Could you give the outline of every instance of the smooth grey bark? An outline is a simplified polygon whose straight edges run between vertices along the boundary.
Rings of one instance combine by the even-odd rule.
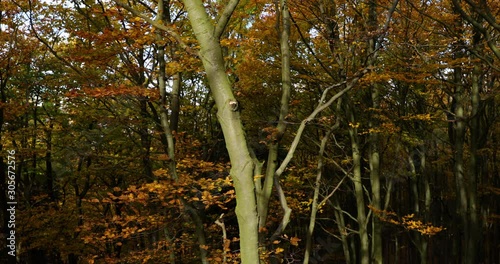
[[[469,176],[466,170],[464,154],[465,149],[466,131],[466,108],[465,103],[466,91],[464,85],[464,72],[460,65],[455,65],[451,77],[453,89],[451,105],[450,128],[450,140],[453,152],[453,173],[455,178],[456,212],[456,217],[459,223],[457,232],[460,238],[457,245],[460,249],[461,259],[462,263],[474,263],[470,260],[477,258],[475,256],[476,252],[473,252],[474,246],[470,248],[469,240],[473,239],[469,218],[469,184],[468,180]],[[460,29],[456,33],[460,36],[452,45],[453,59],[460,59],[465,57],[463,49],[465,42],[461,37],[465,34],[464,29],[462,29],[463,21],[461,17],[457,17],[455,21],[455,26]],[[453,1],[453,8],[456,13],[460,13],[460,5],[459,1]]]
[[[354,110],[352,105],[348,105],[348,116],[350,124],[348,129],[351,141],[353,169],[352,181],[354,186],[354,194],[356,202],[356,206],[358,227],[358,235],[360,240],[359,257],[360,264],[368,264],[370,261],[369,238],[367,228],[367,217],[365,207],[364,189],[362,180],[361,163],[362,155],[361,157],[357,125],[359,125],[355,116]]]
[[[413,197],[413,212],[418,215],[423,215],[424,220],[427,220],[430,208],[430,186],[424,171],[425,169],[425,158],[424,145],[411,147],[408,152],[409,154],[408,161],[410,165],[410,179],[411,197]],[[428,240],[424,235],[418,232],[413,232],[411,235],[420,257],[420,264],[427,264]],[[423,208],[419,203],[424,200],[424,204]]]
[[[454,88],[452,111],[454,120],[452,120],[452,137],[453,159],[453,171],[455,178],[456,197],[457,207],[457,216],[461,225],[460,228],[463,233],[462,242],[463,240],[466,247],[470,238],[470,228],[467,215],[468,213],[468,199],[466,183],[466,178],[464,165],[464,145],[466,129],[465,120],[464,97],[464,86],[462,82],[462,68],[456,67],[453,74]],[[462,250],[463,258],[463,263],[470,263],[466,261],[469,256],[467,247]]]
[[[483,234],[482,232],[483,222],[485,218],[480,216],[480,210],[483,210],[480,205],[480,200],[478,196],[478,185],[486,173],[485,156],[480,154],[480,150],[489,145],[486,139],[490,129],[492,117],[496,111],[490,111],[490,99],[482,99],[481,94],[485,89],[483,66],[475,62],[471,74],[470,115],[470,120],[469,125],[470,131],[469,154],[469,173],[468,181],[469,209],[470,239],[467,246],[470,252],[468,258],[469,262],[477,263],[485,259],[482,255]],[[491,45],[495,39],[490,37],[487,30],[483,30],[474,23],[473,40],[470,59],[480,59],[482,63],[490,66],[493,60],[486,60],[483,56],[479,55],[484,48],[483,45],[485,41],[496,56],[496,60],[500,59],[500,53],[495,45]],[[472,6],[479,15],[475,20],[481,24],[486,21],[500,33],[500,28],[491,12],[490,8],[486,2],[482,2],[480,7],[476,6],[472,1],[466,0],[467,3]],[[469,17],[464,18],[469,21]],[[497,70],[499,68],[491,67]]]
[[[381,190],[380,167],[380,154],[378,149],[379,139],[378,131],[369,133],[369,164],[370,172],[371,194],[371,201],[373,208],[377,211],[381,211]],[[382,247],[382,223],[378,217],[374,216],[372,219],[372,263],[383,264]],[[375,84],[372,88],[372,108],[377,109],[379,105],[379,94],[378,89]],[[373,117],[369,123],[370,128],[375,128],[377,125]]]
[[[474,63],[470,78],[471,89],[470,92],[470,103],[468,115],[470,138],[468,150],[468,165],[462,164],[463,167],[467,166],[468,171],[464,176],[462,180],[465,185],[462,190],[457,187],[457,196],[459,191],[466,191],[467,196],[465,201],[460,200],[462,224],[466,226],[463,246],[466,248],[462,252],[462,258],[464,263],[479,263],[481,256],[480,252],[482,236],[481,227],[482,223],[479,213],[477,182],[481,177],[481,158],[477,151],[484,146],[487,142],[481,142],[480,138],[488,131],[488,125],[482,127],[480,120],[483,114],[481,108],[481,92],[483,84],[481,74],[481,68],[478,63]],[[496,42],[495,33],[500,31],[500,26],[497,22],[491,8],[491,4],[486,1],[475,2],[470,0],[452,0],[453,10],[455,13],[460,15],[461,19],[457,19],[456,25],[464,24],[462,19],[472,26],[473,40],[471,47],[467,49],[470,53],[470,60],[479,59],[492,68],[498,71],[498,67],[494,65],[493,61],[500,59],[500,51]],[[484,49],[483,44],[487,45],[495,57],[481,54]],[[464,56],[463,52],[459,51],[455,55],[462,57]],[[454,82],[458,82],[458,73],[456,73]],[[459,31],[457,35],[465,35],[465,32]],[[456,133],[461,127],[457,122]],[[467,44],[463,41],[457,44]],[[464,7],[462,5],[463,1],[466,3]],[[463,99],[465,105],[465,93]],[[463,211],[465,206],[467,211]],[[459,145],[453,145],[459,147]]]
[[[221,46],[219,42],[219,34],[214,34],[225,27],[228,20],[219,20],[216,26],[214,27],[204,8],[202,1],[198,0],[184,0],[185,7],[188,13],[188,17],[200,46],[199,55],[202,61],[208,80],[212,96],[218,108],[217,116],[221,126],[231,163],[230,174],[233,180],[236,196],[236,213],[239,226],[241,259],[241,263],[259,263],[258,234],[258,220],[253,173],[254,165],[251,157],[237,106],[237,102],[232,91],[230,82],[226,74]],[[230,1],[223,14],[230,14],[239,1]]]
[[[290,16],[288,6],[288,1],[284,0],[280,0],[280,5],[282,24],[280,35],[281,67],[282,91],[282,95],[280,103],[280,111],[276,132],[268,149],[269,151],[267,161],[266,171],[262,188],[263,189],[257,190],[257,195],[259,219],[259,229],[264,228],[267,218],[269,201],[272,193],[273,184],[275,180],[275,173],[278,166],[278,153],[280,140],[285,132],[286,126],[285,118],[288,114],[289,104],[291,94],[290,59],[291,56],[289,44],[290,26]],[[286,212],[292,212],[285,202],[283,210]],[[285,224],[282,229],[287,226]]]
[[[178,179],[176,168],[174,140],[168,117],[167,106],[166,76],[165,45],[158,45],[157,51],[156,58],[158,62],[158,86],[160,94],[160,123],[163,130],[163,134],[166,140],[167,146],[166,145],[167,154],[169,157],[168,163],[169,171],[173,179],[177,181]],[[156,19],[156,22],[164,21],[165,6],[162,0],[158,0],[158,15]],[[161,35],[157,33],[156,39],[161,40]]]
[[[173,137],[170,129],[165,128],[168,124],[166,109],[166,75],[165,69],[166,65],[165,58],[165,45],[160,45],[157,47],[156,58],[158,65],[158,86],[160,94],[160,113],[159,117],[160,121],[160,126],[163,131],[162,140],[166,153],[169,157],[168,165],[172,178],[177,181],[178,179],[176,169],[174,152]],[[172,242],[174,237],[171,237],[169,228],[165,225],[164,230],[166,240],[170,242],[168,248],[170,252],[169,257],[169,262],[174,264],[176,263],[175,254],[175,248]],[[159,0],[157,10],[158,8],[156,21],[159,22],[165,20],[166,14],[165,15],[166,8],[163,0]],[[157,32],[156,37],[159,41],[161,39],[161,35]],[[154,107],[150,108],[154,110]]]
[[[368,125],[373,130],[369,134],[369,156],[368,156],[370,172],[371,196],[371,204],[376,211],[381,211],[381,190],[380,167],[380,156],[378,147],[379,141],[379,133],[377,127],[379,123],[376,116],[376,110],[379,110],[380,98],[379,85],[375,83],[370,86],[371,94],[371,104],[373,117],[370,120]],[[375,216],[372,219],[372,236],[371,240],[372,252],[371,262],[377,264],[383,263],[382,248],[382,224],[380,218]],[[377,0],[370,0],[368,3],[369,9],[368,22],[370,31],[374,31],[378,28],[377,17]],[[370,54],[375,54],[378,43],[377,44],[378,37],[373,37],[368,40],[368,50]],[[377,58],[373,57],[368,60],[369,67],[373,67]]]
[[[479,252],[480,244],[482,240],[481,223],[479,216],[479,212],[477,186],[477,180],[481,174],[479,166],[480,157],[477,150],[482,147],[480,142],[481,130],[479,119],[480,117],[480,93],[481,87],[480,74],[481,74],[479,66],[475,65],[472,72],[471,79],[471,105],[470,136],[469,153],[470,151],[469,164],[469,169],[467,185],[467,190],[469,202],[469,211],[468,213],[470,229],[470,236],[467,245],[468,255],[467,260],[470,263],[479,263]]]
[[[380,169],[380,155],[378,146],[379,142],[379,133],[376,128],[374,132],[369,133],[369,162],[370,174],[371,196],[371,204],[376,211],[382,210],[381,182]],[[378,217],[374,216],[372,219],[372,232],[371,243],[372,249],[370,262],[379,264],[383,263],[383,254],[382,249],[383,245],[382,236],[382,222]],[[374,67],[378,58],[378,52],[380,49],[384,34],[377,34],[376,36],[368,40],[368,50],[371,56],[368,60],[368,67]],[[370,32],[374,32],[378,29],[377,8],[379,3],[375,0],[369,0],[368,3],[369,8],[368,21]],[[378,84],[374,83],[371,87],[371,96],[372,108],[376,111],[380,105],[380,89]],[[393,0],[392,4],[389,10],[385,20],[382,32],[387,32],[392,15],[400,0]],[[379,125],[376,118],[371,118],[369,122],[369,128],[375,128]]]
[[[180,110],[180,96],[182,85],[182,76],[181,72],[176,72],[172,77],[172,89],[170,101],[170,108],[171,112],[170,117],[170,129],[173,133],[174,132],[178,131],[178,127]]]
[[[220,214],[222,215],[214,223],[221,227],[222,231],[223,250],[223,257],[222,264],[226,264],[227,262],[227,253],[226,242],[227,244],[230,240],[227,239],[227,233],[225,225],[223,218],[224,214]]]
[[[340,239],[341,241],[345,259],[345,264],[348,264],[355,263],[355,257],[353,262],[351,259],[351,252],[349,243],[348,232],[346,225],[345,226],[344,215],[343,217],[344,212],[340,206],[338,199],[334,195],[332,203],[333,205],[335,218],[337,227],[338,227],[340,235]]]

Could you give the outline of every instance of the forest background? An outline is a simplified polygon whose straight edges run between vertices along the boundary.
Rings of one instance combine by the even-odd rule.
[[[240,263],[500,263],[499,87],[500,51],[500,2],[483,0],[414,1],[410,0],[183,0],[52,0],[1,0],[0,5],[0,115],[1,263]],[[11,175],[15,175],[16,219],[14,230],[8,225],[10,217],[7,194],[12,182]],[[15,257],[8,255],[9,231],[16,230]]]

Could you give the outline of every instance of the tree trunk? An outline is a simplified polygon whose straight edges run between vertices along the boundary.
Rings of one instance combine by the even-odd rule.
[[[233,180],[236,196],[236,213],[239,225],[240,241],[241,263],[259,263],[258,236],[258,219],[253,174],[253,162],[250,155],[240,117],[238,103],[234,97],[228,77],[225,71],[224,62],[217,32],[221,32],[225,24],[219,23],[214,27],[204,8],[202,1],[198,0],[184,0],[190,22],[200,46],[199,54],[206,72],[211,92],[218,109],[217,116],[221,126],[231,163],[230,174]],[[229,6],[239,1],[230,1]]]
[[[430,187],[426,176],[424,172],[425,162],[425,155],[423,150],[424,146],[416,146],[409,151],[409,156],[408,161],[410,165],[410,171],[411,175],[410,177],[411,195],[413,203],[413,211],[417,216],[421,216],[424,220],[428,220],[427,214],[429,214],[430,206]],[[420,264],[427,264],[427,253],[428,245],[427,238],[422,234],[418,232],[413,232],[411,235],[414,243],[418,251],[420,259]],[[424,202],[423,210],[419,203],[422,199]]]
[[[464,169],[464,147],[466,128],[465,124],[464,105],[464,87],[462,83],[462,69],[457,66],[454,70],[454,90],[452,106],[452,112],[454,115],[454,119],[452,123],[453,136],[452,140],[453,154],[453,170],[455,178],[456,190],[457,216],[459,220],[462,234],[460,241],[462,241],[464,248],[461,250],[462,254],[462,263],[467,263],[468,251],[466,246],[470,237],[470,230],[468,218],[468,201],[466,177]]]
[[[317,212],[319,208],[318,202],[322,176],[324,164],[324,158],[323,156],[325,151],[326,145],[331,134],[333,132],[333,128],[322,138],[319,152],[318,153],[318,157],[317,174],[314,186],[314,190],[313,199],[311,204],[311,208],[310,219],[308,229],[306,235],[306,245],[303,264],[308,264],[310,255],[312,250],[312,246],[313,234],[315,226]]]
[[[47,127],[46,136],[46,148],[47,146],[45,160],[46,170],[45,175],[46,177],[47,191],[49,198],[52,202],[56,200],[56,194],[54,188],[54,179],[52,163],[52,133],[54,126],[52,120],[49,120],[48,129]]]
[[[179,116],[180,110],[180,96],[182,80],[182,75],[179,71],[172,76],[173,81],[172,86],[171,99],[170,108],[171,112],[170,119],[170,129],[173,133],[174,132],[178,131]]]
[[[365,205],[364,190],[362,181],[361,162],[362,157],[360,151],[358,133],[357,126],[359,125],[356,121],[354,110],[348,102],[348,114],[350,123],[349,126],[349,133],[351,141],[353,165],[353,174],[352,179],[354,187],[354,193],[356,202],[358,229],[358,235],[360,240],[359,257],[360,264],[368,264],[370,261],[369,242],[369,238],[367,230],[367,221],[365,209]]]
[[[481,222],[478,215],[479,210],[478,206],[477,189],[477,180],[481,175],[481,171],[479,165],[480,158],[478,152],[478,148],[482,147],[480,142],[481,130],[479,119],[481,114],[479,110],[480,106],[480,70],[479,66],[475,65],[472,74],[471,97],[471,110],[470,133],[470,143],[469,148],[470,154],[467,190],[469,201],[469,214],[470,236],[468,240],[466,241],[468,254],[467,261],[469,263],[479,263],[479,250],[482,238]],[[481,132],[485,133],[486,131]]]
[[[158,84],[160,92],[160,121],[164,137],[166,139],[163,143],[169,157],[168,164],[170,175],[177,183],[178,177],[176,165],[175,150],[175,143],[172,131],[178,129],[179,107],[179,96],[181,84],[180,73],[174,74],[172,97],[171,103],[172,109],[171,120],[168,119],[167,106],[166,77],[165,45],[159,45],[157,52],[157,58],[159,67],[158,72]],[[184,207],[191,217],[195,226],[195,230],[196,238],[198,242],[200,251],[200,259],[202,264],[208,264],[208,253],[206,249],[206,237],[202,220],[198,211],[181,197],[180,199]],[[166,14],[166,7],[163,0],[158,0],[158,14],[157,21],[169,20],[166,22],[170,22],[170,14]],[[171,253],[169,257],[171,262],[175,262],[174,248],[170,247]],[[161,38],[160,34],[157,34],[157,39]]]
[[[287,0],[280,0],[282,23],[280,38],[281,64],[282,94],[280,105],[280,111],[277,129],[275,136],[270,144],[265,177],[262,190],[256,190],[259,194],[257,197],[258,202],[259,224],[259,229],[264,227],[267,219],[268,207],[269,201],[271,194],[276,170],[278,166],[278,157],[279,143],[285,131],[286,127],[285,119],[288,114],[289,104],[291,92],[290,61],[290,49],[289,45],[290,25],[290,17]]]
[[[350,260],[352,255],[349,247],[349,243],[348,232],[345,223],[343,213],[344,215],[344,212],[340,206],[339,202],[337,198],[338,197],[333,196],[333,206],[335,210],[334,212],[335,218],[336,223],[340,233],[341,241],[343,249],[345,260],[345,264],[348,264],[354,263],[356,262]]]
[[[381,211],[380,170],[380,156],[378,148],[379,141],[379,137],[377,116],[377,112],[372,112],[372,118],[370,118],[369,127],[374,130],[369,135],[369,164],[370,172],[371,194],[371,201],[373,208],[377,211]],[[378,217],[374,216],[372,219],[372,254],[371,263],[380,264],[383,262],[382,249],[382,223]],[[368,20],[370,33],[378,29],[377,18],[377,1],[375,0],[368,1],[369,9]],[[371,85],[371,106],[374,111],[379,110],[380,98],[379,85],[375,83]],[[368,40],[368,48],[369,54],[375,54],[378,37],[376,35]],[[368,60],[368,67],[374,67],[376,59],[375,55]]]
[[[151,155],[150,151],[151,147],[151,136],[148,131],[149,131],[148,126],[148,118],[149,114],[147,110],[147,104],[146,100],[142,100],[139,102],[140,106],[140,110],[142,121],[139,129],[140,139],[142,150],[141,157],[142,155],[142,163],[145,177],[150,181],[152,181],[154,177],[153,176],[153,172],[151,160]]]

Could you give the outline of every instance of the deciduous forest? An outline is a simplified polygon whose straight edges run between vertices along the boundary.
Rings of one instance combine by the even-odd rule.
[[[486,0],[8,0],[0,0],[0,129],[1,263],[305,263],[466,263],[500,263],[500,1]]]

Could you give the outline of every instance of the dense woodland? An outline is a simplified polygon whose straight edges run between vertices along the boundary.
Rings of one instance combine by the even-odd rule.
[[[1,263],[283,263],[500,263],[500,1],[488,0],[182,0],[1,0],[0,5],[0,105]],[[15,151],[16,220],[16,258],[7,255],[9,166]]]

